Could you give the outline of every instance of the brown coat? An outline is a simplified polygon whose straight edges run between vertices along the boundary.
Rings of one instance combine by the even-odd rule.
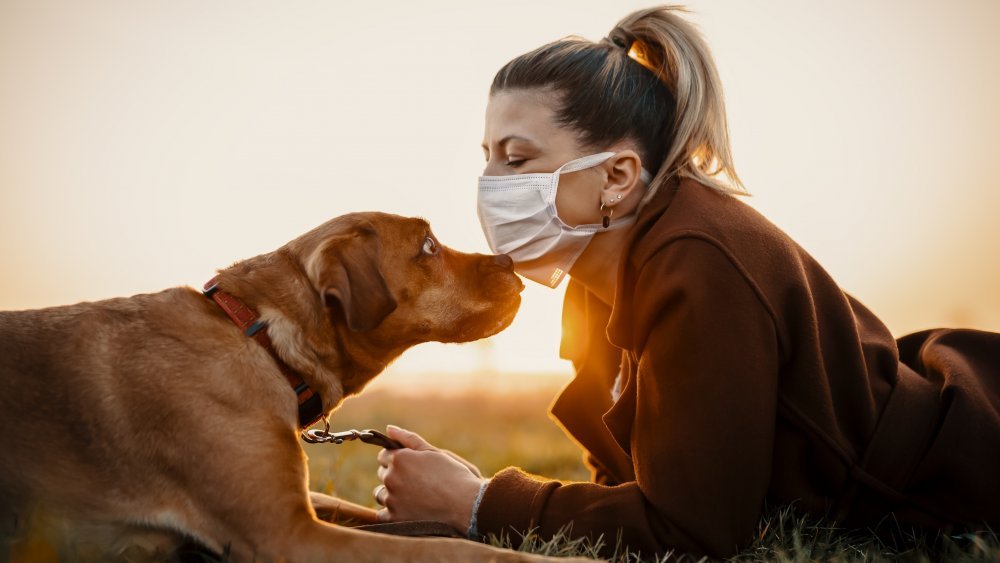
[[[1000,335],[968,330],[926,331],[896,341],[878,318],[838,287],[825,270],[788,236],[743,202],[684,179],[667,185],[642,212],[621,270],[614,305],[610,308],[575,281],[567,287],[562,356],[572,360],[578,373],[553,405],[552,414],[586,451],[593,483],[566,483],[536,479],[510,467],[491,479],[477,516],[481,534],[535,530],[548,536],[571,522],[573,535],[602,535],[613,546],[620,529],[625,544],[646,554],[675,550],[721,557],[731,555],[753,538],[764,502],[792,503],[811,512],[830,515],[846,525],[872,525],[891,511],[903,522],[924,526],[1000,524]],[[611,394],[621,367],[621,397],[614,403]]]

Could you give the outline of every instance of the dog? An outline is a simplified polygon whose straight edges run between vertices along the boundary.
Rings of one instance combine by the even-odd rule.
[[[189,538],[234,561],[409,561],[414,560],[521,561],[537,558],[462,540],[398,537],[366,533],[320,521],[310,502],[305,455],[299,443],[299,430],[333,411],[344,398],[357,393],[407,348],[426,341],[467,342],[495,334],[508,326],[518,310],[522,286],[509,257],[459,253],[440,244],[425,220],[372,212],[341,215],[272,252],[221,269],[204,293],[184,286],[157,293],[44,309],[0,313],[0,538],[13,538],[33,521],[27,514],[51,516],[79,533],[59,549],[101,536],[89,530],[112,530],[117,542],[101,550],[123,549],[120,538],[148,531]]]

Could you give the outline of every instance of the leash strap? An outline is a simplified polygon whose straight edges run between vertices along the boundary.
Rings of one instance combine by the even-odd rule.
[[[353,527],[353,529],[370,532],[392,535],[412,537],[439,537],[467,539],[456,530],[447,524],[435,521],[408,521],[402,522],[371,524]]]
[[[324,430],[314,429],[309,430],[302,433],[302,439],[309,443],[324,443],[341,444],[346,441],[359,440],[362,442],[383,447],[389,450],[404,448],[401,443],[378,431],[373,429],[368,429],[359,431],[354,429],[340,432],[330,432],[328,423]]]

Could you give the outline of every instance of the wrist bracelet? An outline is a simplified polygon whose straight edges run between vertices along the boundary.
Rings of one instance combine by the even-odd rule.
[[[481,540],[478,530],[478,511],[486,489],[490,481],[486,480],[481,485],[472,507],[472,513],[469,526],[467,533],[467,537],[472,540],[479,541]]]

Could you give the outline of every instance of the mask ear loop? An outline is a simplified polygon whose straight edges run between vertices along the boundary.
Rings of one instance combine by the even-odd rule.
[[[573,172],[598,166],[606,161],[616,154],[615,152],[604,152],[582,157],[570,161],[564,164],[555,171],[555,174],[560,174]]]
[[[594,167],[600,165],[618,153],[612,152],[603,152],[579,158],[566,163],[553,172],[552,177],[552,187],[556,188],[559,179],[563,173],[569,173]],[[599,209],[602,213],[602,225],[605,229],[609,228],[614,209],[602,201]],[[653,179],[651,173],[644,168],[640,168],[640,180],[648,186]],[[609,211],[608,215],[603,215],[603,211],[607,205]],[[551,197],[553,202],[555,197],[555,189],[553,189]],[[617,199],[621,199],[621,194]]]
[[[553,174],[558,175],[595,167],[605,162],[617,153],[613,152],[604,152],[579,158],[566,163],[562,166],[555,170]],[[649,185],[653,178],[651,173],[643,167],[640,170],[640,180]]]
[[[606,161],[617,153],[612,152],[603,152],[582,157],[572,160],[564,164],[551,173],[549,203],[552,207],[552,211],[558,216],[555,207],[555,199],[558,188],[558,183],[562,174],[574,172],[595,167]]]

